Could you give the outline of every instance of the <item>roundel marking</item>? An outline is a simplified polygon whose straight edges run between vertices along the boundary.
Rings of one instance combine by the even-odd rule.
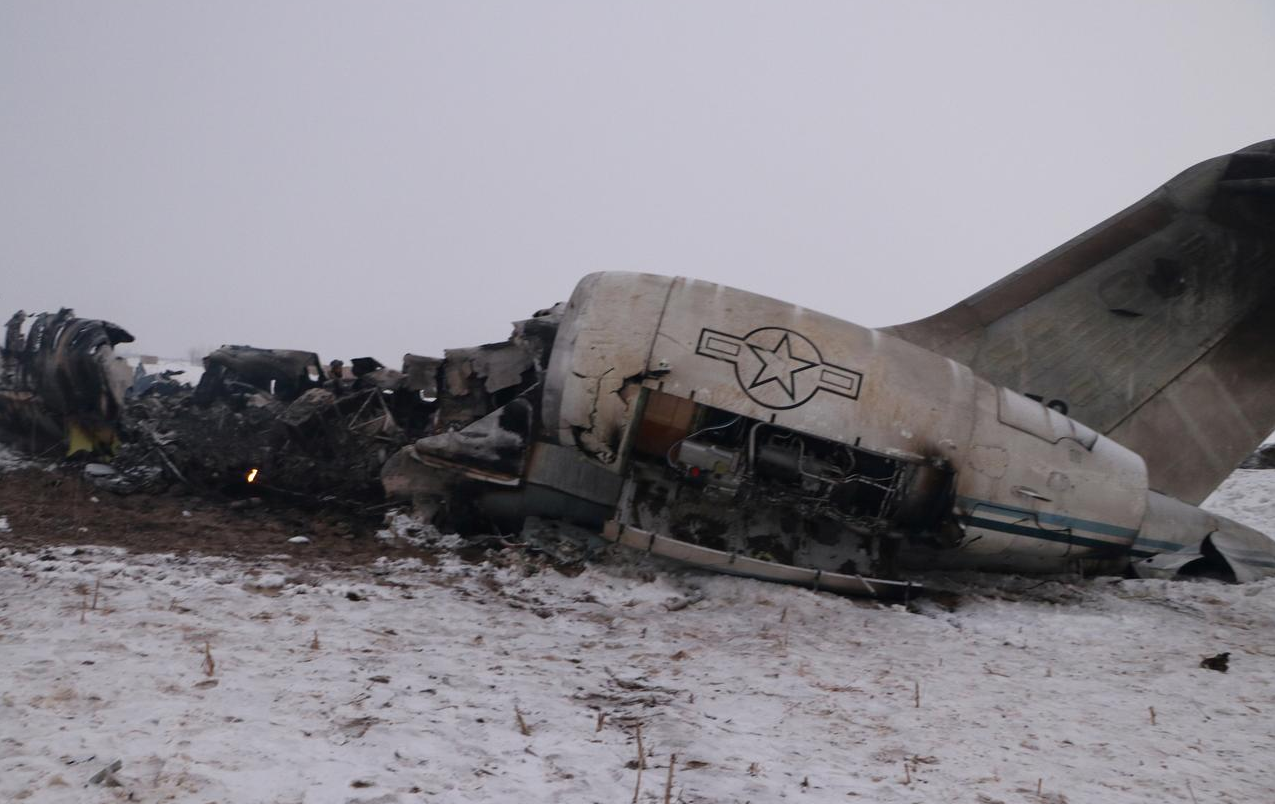
[[[821,391],[850,399],[857,399],[862,378],[862,373],[827,363],[817,346],[808,338],[793,330],[782,327],[761,327],[741,337],[705,328],[701,332],[696,351],[698,355],[732,363],[739,387],[753,401],[764,407],[777,410],[792,409],[805,404]]]

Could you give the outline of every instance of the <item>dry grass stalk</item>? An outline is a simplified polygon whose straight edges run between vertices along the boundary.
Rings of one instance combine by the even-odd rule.
[[[782,610],[780,620],[781,625],[786,622],[786,619],[788,610],[786,606]]]
[[[606,715],[605,712],[599,711],[597,717],[595,732],[596,734],[602,730],[605,720]]]
[[[1150,725],[1155,726],[1156,724],[1156,714],[1155,710],[1153,706],[1149,707],[1150,721]]]
[[[210,643],[206,641],[205,646],[205,655],[203,665],[203,670],[206,676],[213,677],[215,670],[215,662],[211,653]]]
[[[920,708],[920,695],[919,680],[914,681],[914,708]]]
[[[317,630],[314,632],[312,640],[309,646],[310,650],[320,650],[320,643]]]
[[[100,578],[95,583],[93,594],[93,598],[91,608],[92,610],[96,610],[99,596],[100,584]]]
[[[905,777],[904,784],[909,786],[912,782],[912,779],[910,773],[909,763],[905,759],[904,763]]]
[[[638,764],[639,770],[645,770],[645,755],[642,737],[641,725],[639,722],[636,726],[636,735],[638,755]]]
[[[1038,777],[1038,781],[1036,791],[1036,795],[1038,798],[1042,796],[1042,787],[1043,779]]]
[[[1189,779],[1186,782],[1186,786],[1191,799],[1194,804],[1199,804],[1195,796]]]
[[[531,736],[531,730],[529,726],[526,722],[522,713],[521,712],[519,707],[515,705],[515,710],[516,720],[520,733],[524,736]]]
[[[82,597],[82,603],[80,617],[80,624],[86,623],[85,622],[86,613],[88,609],[88,604],[87,597]]]
[[[641,723],[636,724],[636,735],[638,756],[637,773],[634,792],[632,799],[632,804],[637,804],[640,793],[642,773],[644,769],[644,752],[641,734]]]
[[[674,772],[676,760],[676,753],[670,755],[668,771],[664,796],[664,804],[671,804],[671,796],[674,778]]]

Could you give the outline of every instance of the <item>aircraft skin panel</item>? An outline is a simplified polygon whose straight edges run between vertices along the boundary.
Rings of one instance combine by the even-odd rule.
[[[979,380],[974,431],[957,464],[956,489],[956,513],[969,537],[962,549],[972,553],[1002,556],[1005,563],[1012,563],[1011,554],[1034,562],[1039,556],[1077,557],[1129,545],[1145,514],[1147,474],[1141,458],[1113,441],[1075,427],[1071,421],[1035,401]]]
[[[1151,488],[1195,505],[1202,501],[1273,429],[1269,410],[1275,391],[1275,315],[1260,309],[1239,324],[1212,350],[1115,427],[1108,435],[1139,453],[1148,462]]]
[[[967,364],[981,377],[1058,405],[1070,416],[1119,441],[1146,457],[1153,487],[1189,502],[1200,502],[1275,425],[1275,394],[1271,394],[1272,367],[1267,310],[1275,300],[1275,139],[1196,165],[1122,212],[993,285],[935,316],[884,330]]]
[[[959,519],[966,528],[981,533],[1009,534],[1024,537],[1007,543],[1002,553],[1012,549],[1039,554],[1050,554],[1079,556],[1094,551],[1102,553],[1121,553],[1129,549],[1138,531],[1100,523],[1092,523],[1059,516],[1047,518],[1034,512],[991,503],[967,502],[969,512],[959,515]],[[1123,531],[1123,536],[1111,534]]]
[[[859,439],[876,451],[894,450],[918,455],[950,457],[951,445],[965,442],[971,429],[974,381],[967,368],[906,342],[827,315],[743,291],[705,282],[679,278],[668,298],[651,355],[651,368],[664,364],[670,370],[658,378],[664,392],[810,434],[833,439]]]

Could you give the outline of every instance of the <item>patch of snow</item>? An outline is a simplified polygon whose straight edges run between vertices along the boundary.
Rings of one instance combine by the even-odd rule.
[[[1201,503],[1200,507],[1254,528],[1275,538],[1275,470],[1252,470],[1238,469]]]
[[[0,533],[4,533],[11,532],[11,526],[7,517],[8,516],[0,516]]]
[[[188,360],[161,358],[158,363],[145,365],[144,369],[147,374],[160,374],[165,371],[179,371],[184,372],[173,377],[177,382],[194,386],[198,384],[204,372],[202,361],[193,363]],[[127,362],[131,369],[135,369],[141,359],[135,355],[128,355]]]
[[[572,577],[516,560],[508,566],[472,564],[446,553],[436,562],[382,559],[365,570],[336,571],[288,582],[297,566],[202,556],[140,555],[87,547],[36,553],[0,548],[0,800],[44,803],[143,800],[323,802],[629,802],[638,786],[636,727],[647,753],[638,799],[662,802],[669,758],[676,753],[672,799],[690,802],[884,802],[1011,801],[1132,802],[1265,800],[1275,785],[1273,749],[1275,580],[1248,585],[1102,579],[1074,583],[974,575],[963,578],[955,608],[933,599],[908,609],[742,579],[669,570],[631,552]],[[118,757],[120,788],[84,787],[89,777]],[[1229,674],[1199,668],[1202,656],[1231,652]]]
[[[303,535],[298,535],[287,539],[288,543],[295,544],[309,544],[311,541],[311,539]]]
[[[421,548],[426,547],[452,549],[466,544],[467,540],[456,534],[442,534],[436,527],[398,509],[386,513],[384,527],[375,534],[376,539],[393,544],[399,544]]]
[[[33,464],[19,453],[6,445],[0,443],[0,473],[8,472],[31,467]]]
[[[248,585],[253,588],[265,590],[276,590],[281,589],[286,585],[287,581],[286,577],[282,574],[276,573],[268,573],[248,580]]]

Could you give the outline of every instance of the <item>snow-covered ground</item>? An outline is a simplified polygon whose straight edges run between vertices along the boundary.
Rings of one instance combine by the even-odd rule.
[[[6,472],[28,467],[32,465],[29,460],[17,452],[7,447],[3,444],[0,444],[0,474]]]
[[[1238,469],[1225,481],[1202,503],[1201,507],[1254,528],[1266,534],[1275,536],[1275,470],[1252,470]]]
[[[643,563],[597,564],[575,578],[529,566],[407,561],[321,574],[308,565],[62,547],[35,554],[0,548],[0,800],[31,802],[598,802],[663,801],[670,756],[676,754],[671,801],[698,802],[1235,802],[1271,801],[1275,792],[1275,580],[1252,585],[1100,579],[1074,583],[973,576],[952,601],[925,601],[912,610],[728,577],[654,571]],[[1230,651],[1229,673],[1200,669],[1201,657]],[[118,758],[117,788],[85,784]],[[638,724],[647,765],[638,784]]]
[[[54,547],[31,553],[4,546],[12,526],[0,510],[0,802],[621,802],[663,802],[675,754],[670,800],[686,802],[1143,802],[1266,802],[1275,793],[1275,580],[1240,587],[1210,582],[1030,579],[974,575],[948,580],[955,593],[903,607],[679,570],[622,554],[570,577],[509,554],[496,563],[469,563],[448,552],[435,564],[409,560],[332,570],[317,562],[130,553],[109,547]],[[1275,533],[1275,471],[1240,471],[1221,486],[1204,507]],[[1226,674],[1200,668],[1202,657],[1230,652]],[[117,758],[123,765],[106,784],[86,784]],[[399,516],[390,531],[405,538],[412,523]],[[645,768],[637,771],[639,725]],[[0,467],[20,461],[0,450]]]

